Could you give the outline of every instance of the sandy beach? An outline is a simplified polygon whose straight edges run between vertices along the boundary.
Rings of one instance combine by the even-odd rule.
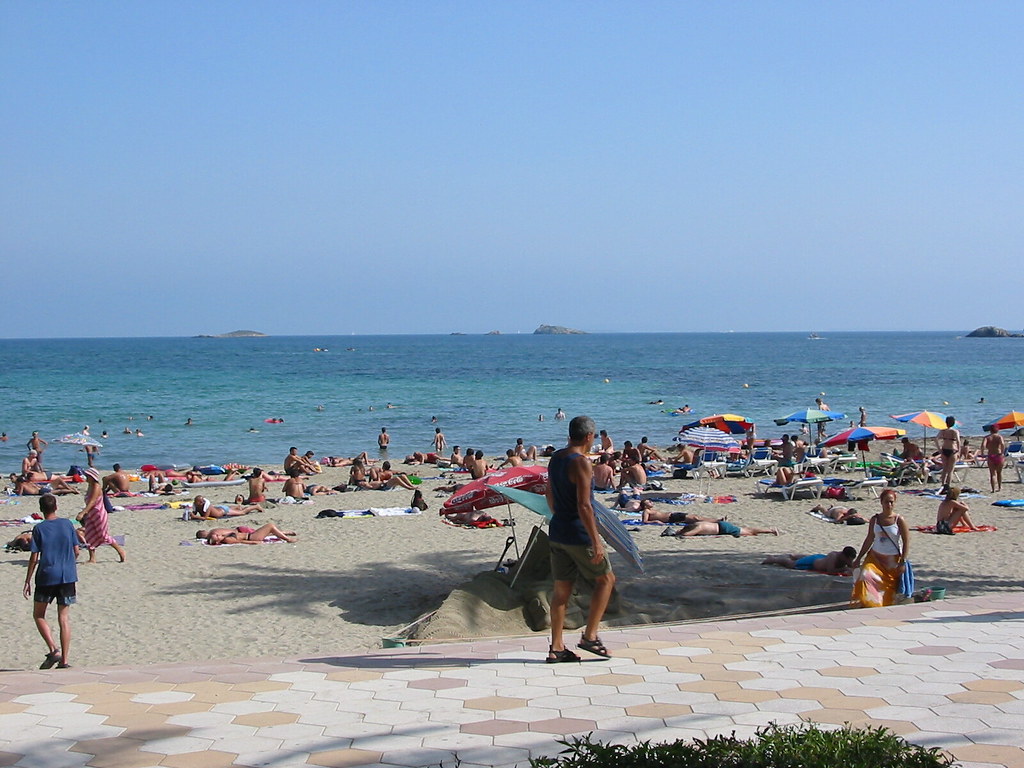
[[[266,505],[266,511],[231,521],[251,526],[271,522],[298,533],[298,542],[216,548],[195,543],[195,530],[220,524],[185,521],[175,509],[124,511],[111,514],[111,533],[125,536],[128,561],[120,565],[111,547],[99,549],[97,565],[79,564],[78,602],[73,608],[73,664],[79,666],[347,652],[373,648],[421,615],[437,608],[453,589],[497,565],[509,528],[469,529],[445,525],[436,514],[446,495],[434,492],[443,483],[435,466],[411,467],[425,479],[421,487],[431,508],[420,516],[315,519],[319,510],[407,506],[412,494],[408,490],[362,491],[315,498],[310,504]],[[862,542],[865,528],[828,524],[805,514],[814,501],[754,496],[754,479],[730,478],[710,482],[713,496],[736,496],[736,503],[657,507],[670,511],[686,510],[751,526],[780,528],[781,536],[685,538],[661,537],[659,526],[644,526],[634,533],[646,565],[647,575],[638,575],[613,555],[624,611],[606,618],[613,625],[750,613],[843,601],[849,592],[849,579],[759,565],[764,554],[825,552]],[[991,506],[994,500],[1024,497],[1012,467],[1006,467],[1003,492],[989,495],[987,469],[970,469],[962,485],[979,489],[985,498],[967,498],[975,523],[994,525],[999,531],[948,536],[914,534],[911,553],[919,586],[945,586],[950,597],[1020,589],[1024,584],[1024,564],[1019,557],[1024,511]],[[28,554],[3,553],[0,583],[7,597],[8,620],[0,627],[4,669],[36,668],[45,651],[31,619],[31,603],[21,597]],[[900,493],[897,509],[912,525],[933,525],[938,499]],[[482,621],[488,634],[529,632],[516,611]],[[39,509],[35,497],[6,498],[0,508],[0,519],[19,519]],[[523,508],[514,509],[521,548],[539,517]],[[697,481],[660,478],[667,492],[697,492]],[[60,498],[60,515],[71,518],[81,510],[82,496]],[[349,469],[327,469],[315,481],[330,485],[345,481]],[[867,492],[862,500],[838,503],[874,513],[879,502]],[[232,500],[238,488],[209,489],[214,503]],[[4,542],[29,526],[3,528]],[[115,504],[145,503],[167,499],[114,499]],[[499,519],[509,515],[503,506],[491,512]]]

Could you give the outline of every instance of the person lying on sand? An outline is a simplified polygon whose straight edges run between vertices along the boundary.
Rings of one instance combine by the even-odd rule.
[[[638,510],[642,513],[641,522],[646,523],[657,523],[675,525],[681,525],[703,521],[716,523],[727,519],[725,517],[715,518],[700,517],[686,512],[666,512],[655,509],[653,501],[649,499],[639,501]]]
[[[47,481],[34,481],[23,475],[16,475],[12,474],[10,478],[15,487],[14,494],[20,496],[40,496],[51,493],[55,495],[79,494],[78,490],[70,485],[58,476],[54,476]]]
[[[373,463],[365,451],[354,457],[343,457],[327,456],[320,459],[321,466],[340,467],[350,466],[357,460],[361,461],[365,466]]]
[[[769,534],[779,536],[778,528],[756,528],[741,526],[722,520],[723,521],[700,521],[686,524],[681,528],[677,530],[666,529],[662,536],[688,537],[697,536],[705,536],[728,535],[738,538],[742,536],[753,536]]]
[[[239,526],[233,529],[227,528],[216,528],[196,531],[196,539],[205,540],[209,545],[232,544],[256,544],[263,543],[268,537],[274,537],[290,543],[295,541],[296,533],[281,531],[274,523],[268,523],[255,530],[246,526]]]
[[[799,554],[771,555],[762,560],[762,565],[778,565],[785,568],[826,573],[833,573],[848,574],[857,555],[857,549],[848,546],[839,551],[833,551],[826,555],[820,554],[807,555]]]
[[[240,516],[263,511],[259,506],[245,506],[237,504],[213,504],[203,496],[197,495],[193,502],[189,519],[194,520],[227,518]]]
[[[866,520],[859,515],[856,508],[848,508],[832,506],[826,508],[824,505],[818,504],[811,508],[810,512],[815,513],[839,523],[850,525],[857,525],[866,524]]]

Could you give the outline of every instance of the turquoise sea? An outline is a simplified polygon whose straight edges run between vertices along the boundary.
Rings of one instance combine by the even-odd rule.
[[[783,433],[771,420],[809,406],[821,392],[831,408],[854,417],[862,404],[872,425],[898,426],[888,415],[927,408],[956,415],[968,433],[979,435],[981,424],[1012,410],[1024,410],[1024,339],[965,339],[954,332],[826,333],[818,341],[797,333],[746,333],[433,336],[319,336],[212,339],[199,338],[2,340],[0,347],[7,364],[0,378],[0,428],[11,438],[0,446],[0,469],[16,470],[32,429],[51,442],[45,464],[54,470],[85,461],[77,448],[52,442],[89,424],[94,438],[108,430],[98,465],[157,463],[280,463],[291,445],[323,455],[352,455],[364,449],[376,452],[376,435],[384,425],[392,435],[391,457],[430,448],[435,426],[440,426],[451,443],[500,455],[520,437],[533,444],[564,443],[566,423],[553,420],[558,407],[570,416],[586,412],[618,442],[647,435],[656,444],[669,444],[684,420],[661,409],[690,404],[695,417],[731,411],[757,421],[761,437]],[[144,437],[122,434],[124,427],[143,430]],[[284,424],[264,423],[277,416]]]

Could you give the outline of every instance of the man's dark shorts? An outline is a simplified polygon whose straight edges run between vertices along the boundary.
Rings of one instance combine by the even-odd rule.
[[[582,576],[587,582],[594,582],[599,577],[611,572],[611,566],[606,555],[596,566],[591,561],[593,551],[592,547],[585,545],[567,545],[549,541],[550,554],[553,578],[557,581],[575,581]]]
[[[76,602],[76,585],[73,581],[72,583],[66,583],[46,585],[36,585],[34,602],[48,604],[56,600],[57,605],[70,605]]]

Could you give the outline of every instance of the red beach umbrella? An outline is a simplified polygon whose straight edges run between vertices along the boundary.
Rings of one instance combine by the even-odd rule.
[[[495,471],[480,479],[471,481],[445,501],[440,511],[442,515],[461,512],[477,511],[505,504],[507,500],[501,493],[489,486],[515,488],[534,493],[541,494],[545,493],[548,485],[548,471],[546,466],[521,466]]]

